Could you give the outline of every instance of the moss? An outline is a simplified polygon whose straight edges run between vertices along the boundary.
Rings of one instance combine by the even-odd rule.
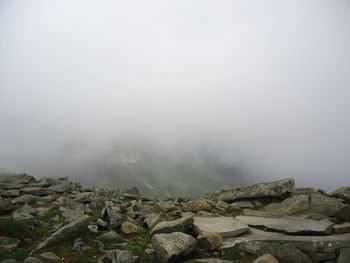
[[[225,259],[232,260],[232,261],[241,260],[242,258],[242,256],[240,254],[238,249],[234,247],[233,248],[229,248],[221,249],[221,253]]]
[[[90,215],[90,219],[91,221],[95,221],[100,218],[101,218],[101,211],[98,211],[94,212],[94,213]]]

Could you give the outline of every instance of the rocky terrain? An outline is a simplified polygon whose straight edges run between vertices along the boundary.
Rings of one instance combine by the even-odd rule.
[[[329,194],[323,191],[310,188],[295,188],[294,179],[289,179],[239,187],[229,187],[217,192],[208,193],[196,200],[189,200],[186,196],[155,198],[149,198],[142,196],[137,188],[118,190],[91,189],[69,181],[68,178],[51,179],[45,178],[38,180],[26,174],[10,175],[2,174],[0,180],[0,263],[24,262],[29,263],[52,263],[56,262],[73,263],[114,263],[181,262],[223,263],[236,262],[275,263],[350,262],[350,187],[341,189]]]

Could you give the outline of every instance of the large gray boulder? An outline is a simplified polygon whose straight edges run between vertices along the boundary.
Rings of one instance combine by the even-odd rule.
[[[226,188],[220,191],[219,199],[225,201],[233,201],[239,199],[251,198],[266,197],[272,197],[281,196],[287,193],[293,192],[295,186],[294,179],[290,178],[289,179],[285,179],[272,182],[256,184],[245,186],[233,187]]]
[[[172,221],[167,221],[161,222],[154,226],[149,235],[153,235],[163,233],[181,232],[185,233],[189,233],[192,228],[194,220],[194,218],[190,216],[186,216]]]
[[[277,231],[286,233],[291,234],[312,234],[316,235],[316,234],[320,235],[331,234],[333,230],[331,226],[335,224],[328,220],[323,220],[317,221],[309,219],[306,219],[298,217],[288,216],[280,218],[269,218],[249,216],[237,216],[236,218],[237,220],[250,226],[261,228],[269,229],[273,231]]]
[[[152,237],[151,242],[152,246],[155,251],[158,260],[162,263],[170,262],[174,262],[178,259],[184,256],[188,255],[197,248],[197,241],[191,236],[181,232],[175,232],[170,234],[157,234]]]
[[[340,250],[340,254],[338,258],[337,263],[349,263],[350,259],[350,248],[341,248]]]
[[[50,236],[48,238],[38,245],[37,250],[41,249],[49,245],[52,245],[60,242],[73,237],[78,234],[87,230],[87,227],[90,221],[90,220],[89,216],[85,215],[84,216],[77,220],[67,225],[66,225],[59,229]]]
[[[342,199],[343,200],[347,203],[350,203],[350,187],[342,187],[344,188],[340,188],[330,194],[331,196]]]
[[[339,210],[336,214],[336,218],[338,222],[350,222],[350,205],[347,205],[345,206]]]
[[[345,206],[344,204],[335,198],[330,197],[322,194],[320,193],[314,193],[310,194],[310,204],[308,209],[307,212],[310,213],[318,214],[332,217],[336,215],[337,212]]]
[[[227,217],[222,216],[218,217],[194,217],[193,229],[195,233],[200,235],[212,233],[217,233],[224,237],[232,237],[240,235],[248,231],[249,227],[248,225],[236,220],[232,217]]]
[[[28,194],[34,195],[37,196],[43,196],[53,194],[55,194],[56,193],[52,190],[45,188],[38,187],[34,186],[29,186],[31,187],[26,187],[21,189],[21,192]]]

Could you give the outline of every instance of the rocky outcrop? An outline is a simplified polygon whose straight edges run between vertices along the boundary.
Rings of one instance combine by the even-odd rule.
[[[324,191],[311,188],[294,188],[294,181],[290,179],[247,186],[227,188],[192,201],[185,197],[148,198],[141,195],[137,188],[122,190],[112,190],[84,187],[65,178],[52,179],[48,178],[37,180],[28,175],[0,176],[0,225],[0,242],[2,249],[14,254],[21,250],[23,254],[15,258],[4,258],[0,252],[0,263],[4,259],[8,262],[58,262],[67,263],[92,260],[99,263],[112,262],[136,263],[153,262],[187,262],[232,263],[226,255],[238,258],[243,257],[242,261],[251,262],[256,258],[256,262],[273,261],[272,257],[282,263],[307,262],[318,263],[343,261],[348,258],[348,249],[350,245],[350,204],[347,204],[347,188],[337,190],[329,195]],[[223,249],[232,249],[226,253]]]
[[[290,178],[291,179],[286,179],[272,182],[264,183],[238,187],[233,187],[225,188],[220,192],[219,199],[225,201],[233,201],[239,199],[255,198],[264,197],[272,197],[281,196],[287,193],[293,192],[295,185],[294,180]]]
[[[248,225],[240,222],[231,217],[194,217],[194,232],[201,235],[205,234],[214,233],[220,234],[223,237],[232,237],[240,235],[248,231],[249,229]]]
[[[258,227],[259,228],[263,228],[275,231],[282,232],[290,234],[311,234],[326,235],[332,233],[332,227],[333,223],[328,220],[324,220],[318,221],[296,217],[288,216],[281,218],[267,218],[247,216],[237,216],[236,219],[241,222],[250,226]]]
[[[344,200],[345,203],[350,203],[350,187],[342,187],[344,188],[340,188],[330,194],[332,197],[339,198],[343,200]]]
[[[170,262],[174,262],[182,257],[186,256],[196,249],[197,245],[197,241],[191,236],[180,232],[176,232],[169,234],[157,234],[152,237],[151,243],[156,253],[157,259],[162,263]]]
[[[158,234],[163,233],[167,233],[178,232],[189,233],[194,221],[193,217],[184,217],[179,219],[171,221],[167,221],[161,222],[154,226],[155,227],[151,230],[150,235]]]
[[[57,243],[75,236],[80,233],[84,231],[86,231],[88,225],[91,219],[87,216],[83,216],[83,217],[61,228],[54,233],[41,243],[38,245],[37,250],[41,249],[49,245],[57,244]]]

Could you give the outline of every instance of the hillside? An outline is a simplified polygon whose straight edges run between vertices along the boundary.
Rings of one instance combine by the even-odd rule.
[[[329,262],[346,263],[350,257],[350,187],[340,189],[328,194],[323,191],[310,188],[295,188],[294,180],[290,178],[277,181],[237,187],[228,187],[191,201],[183,197],[165,198],[152,198],[141,195],[137,188],[114,190],[86,188],[79,183],[70,182],[67,178],[52,179],[48,178],[38,180],[25,174],[11,175],[0,175],[0,263],[7,263],[152,263],[166,263],[175,262],[198,263],[263,263],[314,263]]]

